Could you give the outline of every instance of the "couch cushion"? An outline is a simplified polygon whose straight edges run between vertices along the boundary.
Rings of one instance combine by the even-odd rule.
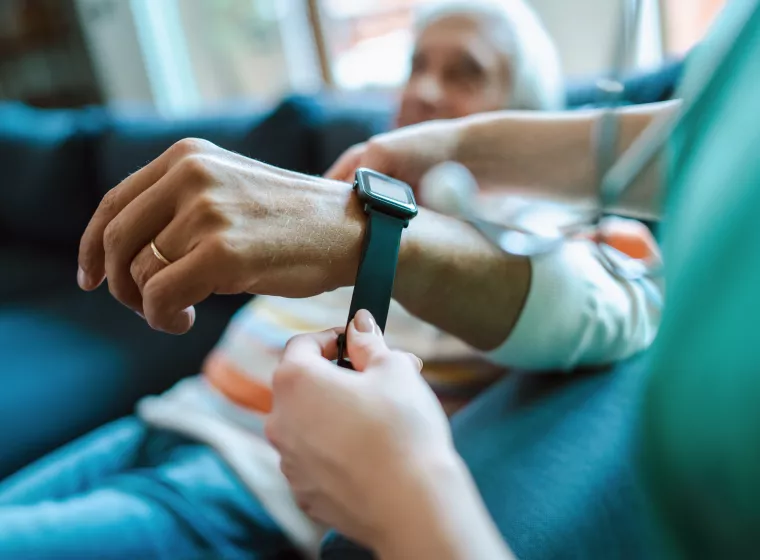
[[[0,388],[0,450],[0,478],[56,447],[110,420],[131,412],[137,399],[144,395],[164,391],[180,378],[197,372],[205,355],[217,340],[241,298],[215,298],[199,307],[196,327],[187,336],[175,337],[152,331],[139,317],[116,302],[104,288],[93,294],[82,293],[73,285],[65,285],[33,299],[21,298],[0,308]]]

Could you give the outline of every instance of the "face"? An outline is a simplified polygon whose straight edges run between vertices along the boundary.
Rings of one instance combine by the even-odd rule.
[[[421,33],[417,40],[413,56],[411,74],[403,91],[397,122],[398,126],[406,126],[430,120],[456,118],[478,113],[503,109],[508,105],[510,86],[508,59],[495,43],[494,34],[488,23],[469,16],[453,15],[436,20]]]

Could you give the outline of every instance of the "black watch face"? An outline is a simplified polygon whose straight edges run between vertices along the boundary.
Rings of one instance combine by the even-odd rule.
[[[359,169],[357,173],[357,186],[363,199],[377,209],[390,214],[398,215],[402,218],[410,219],[417,215],[417,208],[412,189],[405,183],[367,169]]]

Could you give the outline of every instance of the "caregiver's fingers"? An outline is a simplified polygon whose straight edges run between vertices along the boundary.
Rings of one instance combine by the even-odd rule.
[[[338,358],[338,335],[344,330],[340,328],[336,328],[321,332],[299,335],[292,338],[287,344],[282,358],[282,362],[309,363],[311,360],[319,358],[330,361],[334,360]]]
[[[308,391],[323,390],[314,388],[321,387],[325,384],[330,385],[346,375],[346,371],[333,364],[332,360],[337,359],[338,351],[338,336],[343,331],[342,327],[317,333],[299,335],[292,338],[287,344],[272,380],[272,386],[275,399],[280,398],[287,400],[291,396],[298,393],[298,388],[308,387]]]
[[[347,329],[347,351],[353,367],[358,371],[363,371],[373,364],[379,362],[388,357],[391,353],[385,342],[382,332],[371,313],[363,308],[357,312]]]

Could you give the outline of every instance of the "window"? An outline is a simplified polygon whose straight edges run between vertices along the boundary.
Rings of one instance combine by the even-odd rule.
[[[304,0],[130,0],[140,47],[156,105],[165,115],[178,116],[195,113],[232,102],[254,99],[277,99],[287,92],[311,90],[321,87],[321,79]]]
[[[413,45],[413,19],[418,7],[438,0],[75,0],[83,12],[111,15],[85,18],[90,34],[91,52],[99,56],[99,76],[109,100],[151,102],[165,115],[178,116],[192,114],[239,100],[276,100],[289,91],[312,92],[326,85],[340,89],[394,89],[403,83],[409,72],[410,55]],[[533,7],[558,45],[565,73],[571,77],[593,76],[608,70],[619,34],[620,0],[585,0],[577,3],[558,0],[525,0]],[[637,32],[637,39],[626,66],[633,68],[652,68],[660,64],[664,56],[684,54],[699,40],[726,0],[644,0]]]
[[[415,7],[432,0],[322,0],[318,3],[322,19],[328,57],[330,61],[332,77],[337,88],[354,89],[373,87],[391,87],[400,85],[406,78],[409,71],[409,61],[413,38],[412,27]]]

